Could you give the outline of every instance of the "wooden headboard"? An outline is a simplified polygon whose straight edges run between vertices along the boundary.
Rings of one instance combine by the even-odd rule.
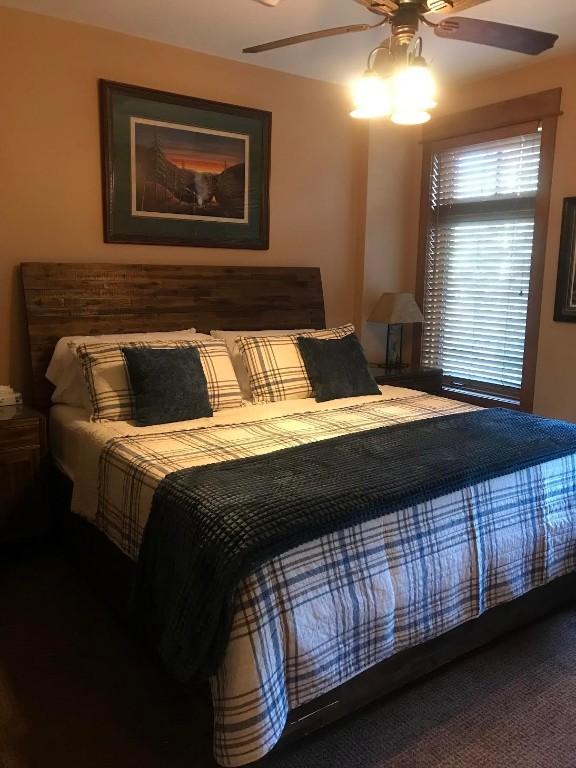
[[[176,330],[194,327],[207,334],[211,329],[242,330],[325,328],[324,305],[320,270],[316,268],[236,267],[212,267],[181,265],[128,265],[93,263],[22,263],[21,270],[25,300],[35,403],[40,407],[48,406],[52,387],[44,376],[57,341],[63,336]]]

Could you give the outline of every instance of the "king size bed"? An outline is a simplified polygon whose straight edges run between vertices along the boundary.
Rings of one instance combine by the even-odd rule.
[[[209,686],[214,716],[214,756],[221,766],[241,766],[262,758],[279,743],[299,737],[468,651],[573,599],[576,567],[576,427],[495,409],[482,410],[464,403],[400,388],[384,387],[374,393],[321,401],[304,396],[259,403],[229,400],[230,390],[221,388],[223,406],[204,418],[141,427],[125,416],[122,397],[112,400],[109,375],[100,405],[106,418],[96,422],[83,407],[57,403],[50,410],[50,439],[53,458],[65,487],[70,487],[73,530],[80,519],[94,553],[97,542],[125,567],[132,594],[132,610],[142,619],[169,673],[186,685],[196,682]],[[312,269],[228,268],[52,264],[22,264],[34,384],[38,403],[47,405],[50,392],[44,375],[60,338],[116,333],[178,331],[192,326],[208,334],[212,329],[309,333],[325,327],[320,271]],[[93,368],[110,361],[111,350],[77,348]],[[93,567],[107,568],[99,554]],[[77,547],[86,545],[86,536],[74,539]]]

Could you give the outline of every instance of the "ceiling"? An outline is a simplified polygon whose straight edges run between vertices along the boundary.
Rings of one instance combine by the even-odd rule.
[[[243,47],[322,28],[357,23],[374,23],[379,19],[351,0],[281,0],[277,7],[271,8],[249,0],[102,0],[0,0],[1,5],[72,20],[170,44],[308,77],[335,82],[346,82],[364,69],[367,52],[384,37],[382,29],[312,42],[263,54],[245,55],[241,53]],[[554,50],[541,54],[543,58],[576,51],[576,0],[492,0],[462,15],[530,27],[561,34]],[[427,28],[423,31],[425,55],[437,73],[446,78],[462,79],[519,67],[531,61],[531,57],[482,46],[438,39]]]

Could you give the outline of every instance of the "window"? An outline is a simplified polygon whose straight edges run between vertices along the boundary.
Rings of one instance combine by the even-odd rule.
[[[425,319],[421,333],[420,358],[422,365],[444,369],[443,385],[447,394],[476,402],[531,409],[535,372],[543,261],[556,117],[518,121],[518,126],[482,126],[475,132],[472,127],[482,110],[458,115],[456,121],[445,123],[448,131],[466,121],[466,135],[425,141],[425,170],[419,292]],[[500,111],[490,107],[490,120]]]
[[[433,215],[429,232],[425,281],[422,363],[444,369],[446,387],[472,392],[492,394],[518,402],[522,383],[528,298],[533,244],[535,206],[539,175],[541,134],[537,132],[465,147],[460,147],[435,153],[432,160],[431,207]]]

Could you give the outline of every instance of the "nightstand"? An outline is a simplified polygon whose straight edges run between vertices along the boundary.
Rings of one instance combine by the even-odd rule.
[[[50,524],[49,511],[46,496],[46,421],[43,414],[26,406],[0,406],[0,544],[22,538],[35,537],[48,531]]]
[[[442,370],[437,368],[414,367],[398,368],[390,368],[374,366],[370,366],[370,371],[379,385],[385,385],[403,387],[426,392],[430,394],[440,395],[442,391]]]

